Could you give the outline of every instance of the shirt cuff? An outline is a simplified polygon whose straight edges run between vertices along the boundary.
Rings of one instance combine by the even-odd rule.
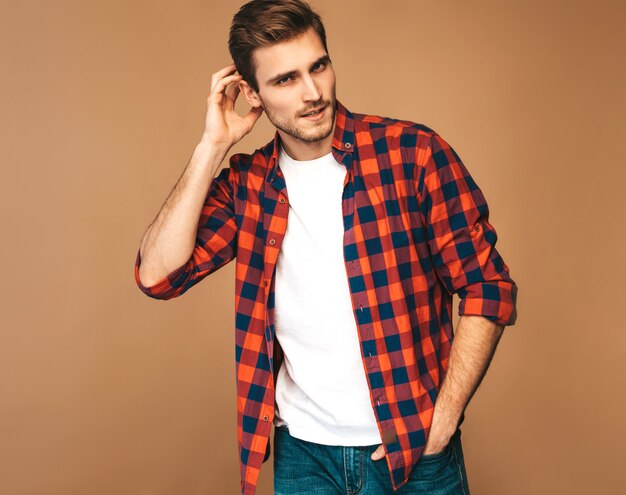
[[[141,264],[141,255],[138,249],[134,270],[136,284],[143,293],[152,298],[166,300],[175,297],[181,293],[181,289],[188,275],[188,262],[168,274],[161,280],[150,286],[146,286],[141,283],[139,275],[139,268]]]
[[[482,316],[500,325],[507,326],[515,325],[517,317],[516,303],[517,295],[517,286],[514,282],[504,281],[495,281],[469,285],[459,291],[460,302],[459,305],[459,316],[468,315]]]

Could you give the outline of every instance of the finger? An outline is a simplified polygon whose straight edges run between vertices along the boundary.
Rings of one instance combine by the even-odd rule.
[[[250,129],[252,128],[252,127],[260,117],[262,115],[263,111],[262,107],[253,107],[244,118]]]
[[[234,72],[236,72],[236,68],[235,64],[231,64],[225,67],[224,67],[213,74],[212,73],[211,84],[211,90],[212,90],[218,80]]]
[[[230,75],[226,75],[219,78],[215,80],[212,84],[210,91],[211,93],[214,92],[219,83],[225,79],[227,79],[232,82],[234,76],[235,77],[241,77],[235,70],[235,73]]]
[[[385,453],[383,444],[381,444],[371,456],[371,459],[376,461],[384,457]]]
[[[215,82],[220,78],[232,73],[236,68],[235,64],[231,64],[229,65],[224,67],[212,74],[212,79],[211,86],[214,86]]]
[[[239,84],[235,84],[229,85],[225,92],[225,93],[227,97],[227,107],[230,109],[234,109],[235,102],[239,94],[240,90]]]
[[[241,80],[242,75],[237,74],[224,77],[218,80],[211,92],[209,98],[214,95],[217,95],[216,98],[220,99],[225,90],[226,86],[232,82]]]

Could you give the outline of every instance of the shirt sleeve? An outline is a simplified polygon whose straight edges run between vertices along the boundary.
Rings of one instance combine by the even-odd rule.
[[[135,262],[134,273],[136,283],[142,292],[148,296],[157,299],[169,299],[180,296],[208,275],[226,264],[236,257],[236,249],[237,227],[234,209],[233,166],[235,156],[231,157],[231,167],[222,169],[212,181],[202,208],[198,224],[195,246],[190,258],[186,263],[175,269],[159,281],[149,287],[142,284],[139,277],[139,269],[141,262],[141,254],[138,250]]]
[[[516,308],[517,286],[510,276],[509,269],[496,249],[497,234],[489,219],[489,207],[482,192],[455,151],[441,136],[433,132],[425,149],[421,151],[423,165],[418,192],[420,196],[420,210],[425,220],[429,247],[437,276],[450,294],[456,293],[460,298],[459,315],[479,315],[505,326],[514,324],[517,316]]]

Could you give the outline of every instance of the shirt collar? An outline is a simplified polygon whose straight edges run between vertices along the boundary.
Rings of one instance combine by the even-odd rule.
[[[354,115],[336,98],[336,104],[335,127],[331,146],[333,154],[338,161],[344,163],[349,170],[352,159],[345,159],[347,155],[351,155],[354,149],[355,144],[354,139]],[[278,168],[278,159],[281,140],[278,131],[276,131],[272,142],[268,143],[265,155],[269,156],[268,171],[266,175],[266,179],[269,183],[274,179]]]

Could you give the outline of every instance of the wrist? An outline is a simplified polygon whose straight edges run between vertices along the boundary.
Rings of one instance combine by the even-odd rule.
[[[221,164],[224,158],[231,147],[221,143],[215,142],[203,136],[196,146],[194,153],[195,154],[203,157],[205,162],[214,163]]]
[[[225,155],[232,146],[232,143],[229,143],[215,139],[211,134],[204,131],[198,144],[199,145],[208,148],[213,148],[213,149],[222,151]]]
[[[433,417],[430,430],[431,434],[439,438],[444,438],[449,439],[455,432],[458,426],[460,418],[459,419],[456,415],[444,414],[437,410]]]

